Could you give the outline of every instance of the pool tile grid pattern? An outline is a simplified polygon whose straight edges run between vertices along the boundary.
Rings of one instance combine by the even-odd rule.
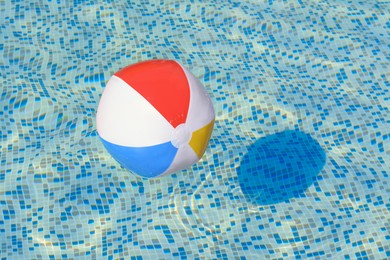
[[[389,186],[389,30],[389,3],[375,1],[342,3],[329,1],[315,2],[308,1],[184,2],[104,2],[95,5],[92,1],[59,2],[12,1],[1,3],[1,41],[0,145],[0,259],[385,259],[390,257]],[[160,179],[142,180],[122,169],[107,153],[98,138],[94,119],[98,102],[106,82],[115,71],[131,63],[154,58],[174,59],[186,66],[204,83],[214,103],[217,119],[210,145],[201,161],[189,169]]]

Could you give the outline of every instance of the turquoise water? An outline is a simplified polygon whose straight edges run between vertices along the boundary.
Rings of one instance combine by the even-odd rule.
[[[390,3],[385,1],[150,1],[46,1],[0,1],[1,66],[0,113],[0,259],[390,259],[389,118],[390,56]],[[216,125],[207,150],[201,161],[186,170],[157,179],[143,180],[123,169],[105,150],[96,133],[95,115],[98,103],[106,83],[113,73],[130,64],[154,58],[177,60],[202,81],[214,104],[216,115]]]

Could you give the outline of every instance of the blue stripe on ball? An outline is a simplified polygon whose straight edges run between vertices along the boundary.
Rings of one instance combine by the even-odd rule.
[[[156,177],[160,175],[166,171],[172,163],[177,153],[178,149],[169,142],[153,146],[141,147],[130,147],[117,145],[109,142],[100,137],[104,145],[110,154],[124,167],[139,174],[140,176],[148,178]]]

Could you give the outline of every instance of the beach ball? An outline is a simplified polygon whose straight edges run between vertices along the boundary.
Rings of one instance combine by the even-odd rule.
[[[199,161],[205,151],[213,129],[215,115],[211,100],[201,83],[191,72],[177,62],[170,60],[150,60],[128,66],[114,74],[108,82],[104,90],[99,103],[96,117],[97,131],[102,142],[108,151],[121,165],[137,175],[147,178],[157,177],[184,169]]]

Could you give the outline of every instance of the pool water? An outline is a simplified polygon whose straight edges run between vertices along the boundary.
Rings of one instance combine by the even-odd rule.
[[[302,259],[390,259],[390,188],[389,183],[390,145],[390,2],[383,1],[206,1],[46,1],[0,1],[0,75],[0,259]],[[97,136],[95,118],[97,106],[106,83],[113,73],[130,64],[156,58],[176,60],[189,69],[204,85],[212,100],[216,113],[215,127],[207,150],[200,162],[185,170],[156,179],[141,179],[121,167],[107,152]]]

